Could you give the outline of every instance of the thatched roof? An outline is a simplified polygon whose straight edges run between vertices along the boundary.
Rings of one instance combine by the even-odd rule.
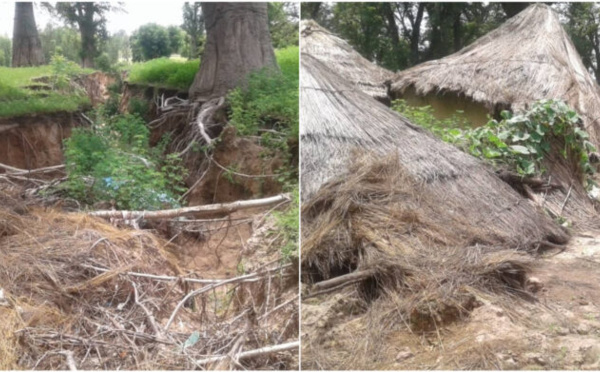
[[[300,25],[301,33],[301,53],[305,53],[310,55],[324,63],[349,82],[365,93],[379,100],[384,101],[388,101],[387,90],[383,82],[393,77],[393,72],[380,67],[363,57],[357,52],[344,40],[318,25],[315,21],[309,20],[303,20]]]
[[[501,240],[509,241],[518,246],[561,234],[554,224],[504,182],[497,177],[493,171],[471,156],[434,137],[427,132],[355,88],[317,59],[305,53],[301,62],[301,115],[303,122],[301,129],[301,176],[302,198],[305,202],[316,196],[324,184],[348,177],[346,173],[357,149],[375,154],[380,157],[391,153],[398,157],[407,174],[422,185],[420,191],[427,192],[440,198],[439,213],[449,223],[460,216],[461,221],[467,221]]]
[[[466,96],[485,105],[491,110],[497,107],[510,107],[514,110],[519,110],[540,99],[561,99],[577,110],[583,119],[595,145],[600,145],[600,89],[583,64],[579,55],[567,34],[560,23],[557,14],[546,4],[534,4],[506,22],[501,26],[458,52],[441,59],[427,62],[401,72],[392,80],[391,93],[398,96],[413,86],[419,94],[452,92]]]

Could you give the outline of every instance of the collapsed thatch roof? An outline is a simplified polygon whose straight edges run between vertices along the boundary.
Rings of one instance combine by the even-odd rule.
[[[545,4],[534,4],[506,22],[502,26],[477,40],[472,44],[453,54],[441,59],[427,62],[401,72],[392,80],[391,93],[399,97],[409,88],[414,87],[419,94],[452,92],[466,96],[477,102],[484,103],[491,111],[497,107],[510,107],[514,110],[520,110],[539,99],[561,99],[577,110],[584,119],[584,124],[588,130],[595,145],[600,144],[600,89],[585,67],[578,53],[553,10]]]
[[[430,135],[425,131],[353,87],[320,61],[308,54],[304,54],[301,63],[301,92],[302,96],[301,115],[303,122],[301,129],[301,145],[302,167],[301,171],[302,199],[306,202],[315,196],[325,183],[344,177],[356,149],[383,155],[392,153],[397,155],[407,174],[421,184],[421,190],[439,198],[439,213],[447,223],[469,221],[472,225],[485,231],[494,240],[510,243],[515,247],[526,245],[547,239],[554,240],[563,233],[552,222],[495,175],[493,171],[474,158]],[[303,244],[303,258],[310,256]]]
[[[309,20],[303,20],[300,25],[302,37],[301,38],[301,53],[307,53],[327,65],[338,74],[362,91],[375,98],[382,101],[388,101],[387,89],[383,83],[394,76],[392,72],[380,67],[363,57],[357,52],[344,40],[318,25],[315,21]]]

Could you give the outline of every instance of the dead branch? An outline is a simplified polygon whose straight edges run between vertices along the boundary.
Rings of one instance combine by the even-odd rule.
[[[143,310],[154,333],[158,339],[163,338],[163,333],[160,329],[153,315],[139,300],[139,295],[136,284],[130,280],[130,282],[134,290],[134,300],[137,305]]]
[[[348,285],[365,279],[373,276],[377,272],[372,269],[367,269],[369,270],[358,271],[347,274],[313,284],[313,290],[324,290],[329,288]]]
[[[283,351],[295,349],[298,349],[300,344],[299,341],[289,343],[271,346],[261,348],[240,353],[238,359],[241,360],[263,355],[266,355]],[[215,362],[223,360],[230,356],[215,356],[197,361],[195,362],[200,365],[204,365]]]
[[[64,164],[40,168],[28,170],[26,169],[22,169],[14,167],[4,164],[0,163],[0,168],[6,170],[8,175],[17,176],[38,173],[51,173],[59,170],[63,170],[65,168]]]
[[[291,196],[288,192],[273,197],[258,199],[237,201],[230,203],[222,203],[182,208],[156,211],[120,211],[108,210],[89,212],[88,214],[96,217],[122,219],[126,220],[139,219],[167,219],[181,216],[190,215],[202,216],[217,213],[225,213],[230,214],[236,211],[250,208],[271,206],[286,201],[291,201]]]
[[[77,369],[73,354],[73,352],[69,350],[62,350],[64,351],[60,351],[57,353],[63,355],[66,357],[67,363],[68,366],[70,371],[75,371],[79,370]]]
[[[228,279],[200,279],[180,277],[160,275],[154,275],[142,273],[131,272],[118,273],[122,275],[152,279],[160,281],[179,281],[202,284],[213,284],[220,283]],[[80,266],[102,272],[108,272],[113,270],[111,270],[94,266],[84,264]],[[239,282],[253,282],[261,280],[260,278],[248,278]],[[280,267],[283,268],[290,266],[289,264]]]
[[[296,296],[289,300],[277,306],[259,317],[258,320],[261,320],[267,317],[271,314],[284,307],[292,303],[297,303],[297,301],[299,297],[299,295],[296,295]]]

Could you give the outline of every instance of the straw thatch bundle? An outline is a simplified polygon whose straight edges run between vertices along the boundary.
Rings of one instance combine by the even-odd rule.
[[[346,41],[333,34],[320,26],[315,22],[311,20],[302,20],[300,27],[302,36],[300,45],[302,53],[307,53],[325,64],[353,85],[365,93],[383,102],[388,102],[387,89],[383,83],[394,76],[392,72],[380,67],[363,57],[352,48]]]
[[[410,89],[415,89],[417,94],[423,96],[431,94],[443,95],[449,93],[462,96],[484,105],[493,113],[499,109],[510,108],[515,111],[524,109],[532,103],[541,99],[556,99],[568,102],[584,119],[584,124],[596,146],[600,145],[600,89],[584,65],[569,37],[561,25],[557,15],[549,6],[540,3],[532,5],[506,22],[501,26],[458,52],[438,60],[426,62],[397,74],[391,81],[390,94],[398,98]]]

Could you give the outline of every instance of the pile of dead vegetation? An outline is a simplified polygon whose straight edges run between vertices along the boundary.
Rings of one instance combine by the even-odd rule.
[[[516,245],[517,241],[506,237],[522,237],[519,224],[512,231],[500,230],[495,233],[468,220],[447,197],[414,178],[395,155],[383,157],[364,155],[350,167],[347,175],[325,184],[317,194],[302,206],[302,281],[308,285],[303,301],[307,310],[303,322],[307,329],[303,339],[303,367],[313,369],[363,368],[372,369],[387,362],[378,342],[403,329],[413,334],[438,335],[448,324],[466,319],[473,309],[483,304],[484,299],[493,299],[497,305],[509,309],[518,301],[534,299],[527,278],[535,259],[528,253],[541,247],[534,243]],[[328,302],[337,291],[345,298],[343,306],[334,301],[335,316],[328,321],[327,316],[311,325],[311,305]],[[340,322],[348,322],[343,328],[337,327]],[[480,216],[485,219],[499,216]]]
[[[21,201],[2,193],[0,213],[0,315],[3,320],[0,326],[0,369],[100,369],[293,368],[297,363],[297,315],[297,305],[284,296],[297,281],[297,271],[289,265],[276,261],[229,279],[204,279],[184,274],[178,265],[173,245],[156,236],[152,232],[119,227],[84,213],[68,213],[26,205]]]

